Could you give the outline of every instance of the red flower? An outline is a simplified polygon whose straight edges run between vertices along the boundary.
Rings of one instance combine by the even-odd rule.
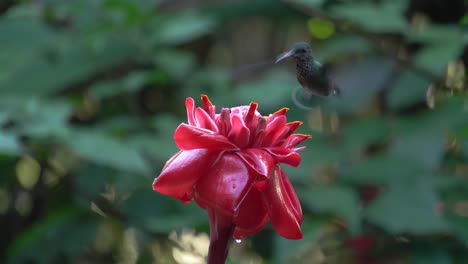
[[[286,239],[301,239],[302,210],[296,194],[286,174],[278,164],[284,163],[295,167],[299,165],[301,158],[296,151],[305,148],[295,146],[311,136],[299,134],[292,134],[301,122],[286,123],[285,113],[288,109],[284,108],[268,116],[261,116],[258,112],[256,102],[244,107],[222,108],[219,114],[215,113],[215,108],[206,95],[202,96],[203,107],[196,107],[193,98],[186,98],[188,124],[180,124],[174,135],[175,143],[181,150],[168,161],[160,174],[153,183],[153,189],[163,194],[172,196],[188,204],[193,198],[202,208],[207,209],[211,218],[210,211],[230,218],[234,227],[234,238],[240,238],[260,231],[270,219],[275,230]]]
[[[371,235],[361,235],[345,241],[344,244],[347,247],[353,250],[353,254],[356,261],[356,263],[363,264],[374,264],[376,263],[370,255],[370,254],[375,247],[377,243],[377,241],[375,237]]]

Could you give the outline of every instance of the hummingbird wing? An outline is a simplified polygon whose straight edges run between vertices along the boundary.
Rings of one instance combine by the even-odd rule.
[[[333,95],[340,96],[341,92],[340,88],[338,87],[331,77],[332,76],[331,74],[333,70],[333,65],[327,64],[322,64],[322,66],[320,70],[321,72],[321,74],[323,77],[324,75],[327,80],[326,81],[331,90],[331,95]]]
[[[309,73],[303,82],[306,85],[303,85],[309,92],[319,96],[328,96],[336,93],[334,91],[334,86],[329,76],[329,70],[328,66],[324,65],[317,60],[313,60],[310,64]]]

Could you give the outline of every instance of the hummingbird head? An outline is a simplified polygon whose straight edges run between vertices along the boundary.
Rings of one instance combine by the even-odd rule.
[[[302,57],[310,57],[312,53],[312,50],[309,44],[305,42],[296,42],[289,51],[283,53],[277,56],[275,63],[277,63],[282,60],[291,57],[299,58]]]

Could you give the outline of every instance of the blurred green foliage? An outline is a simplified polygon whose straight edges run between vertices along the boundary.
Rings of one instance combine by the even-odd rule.
[[[229,263],[425,263],[429,264],[466,263],[468,256],[468,128],[466,1],[407,0],[385,1],[286,0],[282,1],[231,1],[93,0],[67,1],[56,0],[26,1],[4,0],[0,5],[0,263],[203,263],[207,245],[202,236],[208,229],[206,214],[193,203],[186,205],[152,191],[151,184],[166,161],[177,150],[171,136],[177,125],[185,120],[184,99],[206,93],[216,105],[225,107],[257,101],[264,116],[286,105],[290,108],[287,119],[305,121],[300,132],[314,135],[302,153],[303,162],[299,168],[286,168],[300,198],[304,210],[303,241],[290,241],[279,237],[270,227],[232,247]],[[343,90],[342,98],[313,98],[311,111],[305,111],[291,103],[291,94],[298,86],[292,64],[272,65],[272,59],[296,41],[310,41],[317,59],[333,64],[333,77]],[[181,236],[183,230],[195,230],[199,236],[189,233]]]

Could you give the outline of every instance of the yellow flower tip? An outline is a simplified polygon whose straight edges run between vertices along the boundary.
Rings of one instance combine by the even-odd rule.
[[[251,102],[249,105],[249,109],[247,114],[245,118],[246,121],[251,120],[252,120],[252,119],[255,115],[255,111],[257,110],[258,106],[259,105],[255,102]]]
[[[256,102],[252,101],[251,103],[250,101],[249,107],[252,108],[253,106],[254,110],[256,110],[258,109],[258,105],[260,105]]]
[[[285,107],[282,108],[273,113],[271,116],[282,115],[284,115],[288,110],[289,112],[289,108]]]
[[[207,106],[211,106],[213,105],[209,98],[206,94],[202,94],[201,97],[204,107],[205,105]]]
[[[308,139],[312,138],[312,135],[306,134],[294,134],[296,135],[304,137]]]
[[[295,125],[300,126],[304,123],[301,121],[291,121],[293,122],[289,122],[285,125]]]

